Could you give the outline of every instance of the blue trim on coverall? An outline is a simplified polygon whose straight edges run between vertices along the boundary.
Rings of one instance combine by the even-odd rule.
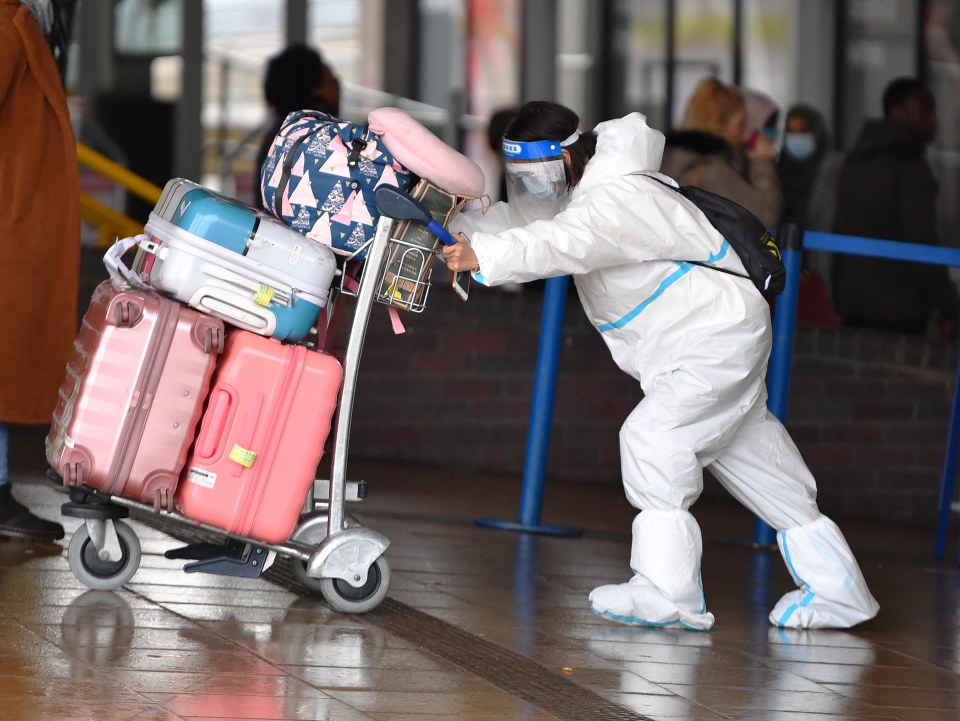
[[[809,586],[799,575],[794,567],[787,543],[786,530],[779,533],[784,558],[789,570],[795,579],[799,580],[802,585],[807,589],[806,594],[798,604],[791,604],[778,621],[778,626],[785,627],[786,622],[790,617],[798,608],[807,606],[812,602],[816,595],[809,590]]]
[[[649,305],[661,295],[674,283],[696,266],[686,261],[674,261],[679,265],[678,269],[664,280],[650,296],[621,318],[612,322],[601,324],[598,328],[601,333],[616,329],[624,326],[645,310]],[[702,262],[707,263],[713,263],[725,257],[730,246],[725,238],[719,250]]]

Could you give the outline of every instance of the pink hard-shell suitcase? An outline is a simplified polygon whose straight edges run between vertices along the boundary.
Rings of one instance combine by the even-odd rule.
[[[189,519],[268,544],[286,541],[295,527],[320,460],[337,401],[343,374],[340,364],[333,356],[238,329],[228,331],[224,352],[217,369],[196,438],[180,480],[174,502],[177,510]]]
[[[64,486],[84,485],[116,495],[132,498],[172,510],[173,493],[183,467],[224,340],[223,321],[193,310],[151,291],[118,290],[107,280],[96,288],[74,344],[45,445],[47,461],[64,478]]]

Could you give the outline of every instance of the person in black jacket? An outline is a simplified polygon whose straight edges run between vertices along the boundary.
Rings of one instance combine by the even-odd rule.
[[[289,46],[269,60],[264,80],[264,97],[272,114],[272,119],[264,132],[255,161],[256,171],[258,175],[275,137],[287,115],[292,112],[305,109],[316,110],[338,118],[340,111],[340,81],[318,51],[306,45],[298,43]],[[256,207],[263,207],[258,182],[254,200]]]
[[[833,229],[836,233],[930,245],[938,245],[937,208],[938,185],[924,150],[937,134],[936,102],[928,86],[917,78],[898,78],[888,85],[883,96],[884,118],[867,120],[842,165],[838,181],[838,193]],[[958,294],[944,266],[839,254],[835,257],[834,290],[836,307],[845,325],[925,335],[934,319],[938,337],[953,338],[957,330]]]

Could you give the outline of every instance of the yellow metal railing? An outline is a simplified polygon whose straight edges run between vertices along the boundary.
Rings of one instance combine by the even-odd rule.
[[[162,192],[161,188],[85,145],[77,143],[78,162],[123,187],[134,194],[150,203],[156,203]],[[81,193],[80,206],[82,218],[94,226],[98,231],[100,244],[104,246],[109,245],[118,237],[129,237],[142,232],[142,224],[130,217],[106,205],[87,193]]]

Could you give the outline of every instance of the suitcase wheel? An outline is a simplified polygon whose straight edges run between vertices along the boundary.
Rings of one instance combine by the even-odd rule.
[[[129,581],[137,571],[141,558],[141,545],[135,532],[125,521],[112,521],[117,534],[121,553],[120,560],[102,560],[86,524],[79,526],[74,533],[69,545],[68,556],[70,567],[77,578],[89,588],[99,590],[114,590]]]
[[[82,466],[78,463],[68,463],[64,469],[64,485],[68,487],[82,485]]]
[[[114,304],[115,323],[119,327],[132,327],[140,320],[141,312],[140,306],[129,300],[122,299]]]
[[[321,592],[324,599],[335,611],[342,613],[365,613],[377,607],[385,598],[389,590],[391,574],[389,565],[385,556],[380,556],[369,568],[366,582],[361,588],[356,588],[339,578],[320,578]]]

